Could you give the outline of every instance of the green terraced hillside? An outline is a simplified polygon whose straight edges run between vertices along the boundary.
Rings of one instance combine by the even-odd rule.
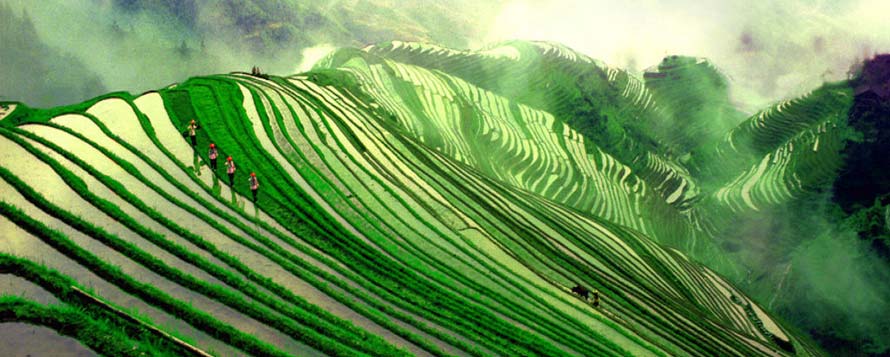
[[[13,102],[0,115],[0,276],[0,312],[4,320],[42,325],[74,339],[98,354],[116,355],[499,356],[610,356],[823,355],[818,348],[740,291],[726,276],[739,270],[717,244],[726,215],[778,204],[806,190],[838,161],[832,156],[811,153],[838,150],[838,108],[850,94],[843,88],[829,87],[754,115],[714,141],[678,144],[645,132],[645,124],[679,115],[656,101],[676,98],[638,78],[555,44],[514,41],[475,52],[460,52],[432,46],[395,42],[362,49],[341,49],[323,60],[311,72],[285,77],[236,73],[196,78],[137,96],[117,92],[69,107],[37,109]],[[729,149],[742,152],[722,175],[708,175],[713,157],[729,156]],[[598,308],[570,292],[577,283],[601,293]],[[237,166],[234,186],[230,188],[222,160],[231,155]],[[206,150],[211,142],[220,149],[220,166],[211,171]],[[248,173],[255,172],[261,184],[257,203],[251,202]],[[195,148],[183,134],[192,118],[199,124]],[[589,102],[588,117],[575,112],[578,101]],[[757,142],[756,151],[739,145]]]
[[[453,97],[452,108],[464,101],[474,102],[479,97],[452,88],[452,82],[473,84],[505,102],[489,110],[493,117],[527,125],[529,115],[510,106],[550,114],[552,131],[582,141],[581,151],[569,144],[552,146],[567,152],[592,155],[592,161],[579,160],[572,154],[553,154],[555,170],[525,159],[523,149],[513,151],[514,160],[491,159],[508,166],[491,173],[484,164],[470,163],[500,181],[513,182],[517,173],[530,183],[513,184],[568,206],[646,233],[660,243],[687,253],[737,282],[753,267],[726,255],[723,236],[734,227],[733,220],[769,209],[781,210],[789,203],[829,188],[844,160],[840,152],[851,135],[845,122],[855,97],[849,82],[828,84],[801,97],[782,101],[755,114],[742,113],[730,102],[725,75],[705,59],[671,55],[638,78],[624,70],[613,68],[556,43],[512,41],[494,45],[479,51],[456,51],[429,45],[396,41],[367,47],[364,51],[342,50],[321,61],[316,68],[336,68],[353,72],[365,82],[374,80],[387,89],[384,98],[369,91],[385,108],[395,95],[410,104],[416,96],[425,109],[424,98]],[[398,115],[410,122],[402,125],[429,145],[455,145],[453,139],[437,139],[438,134],[453,129],[457,110],[447,109],[432,121],[421,115]],[[539,148],[548,147],[532,134],[515,129],[518,142]],[[444,120],[447,130],[416,129]],[[542,186],[549,174],[560,185]],[[449,155],[458,160],[466,160],[466,153]],[[486,149],[479,152],[485,161],[490,152]],[[565,194],[585,190],[575,198]],[[406,80],[410,87],[399,87]]]
[[[473,102],[490,95],[501,100],[496,106],[482,104],[482,120],[486,121],[485,116],[505,120],[516,135],[499,146],[512,145],[517,147],[511,155],[528,164],[520,165],[494,158],[502,165],[515,165],[499,175],[513,176],[521,173],[518,179],[531,181],[520,186],[575,209],[594,214],[640,231],[669,246],[716,260],[715,265],[730,265],[720,259],[713,246],[699,235],[687,210],[690,202],[696,201],[699,191],[687,169],[652,136],[643,132],[642,123],[667,120],[667,114],[656,103],[643,81],[623,70],[610,67],[561,45],[541,42],[510,41],[475,52],[460,52],[414,43],[395,42],[367,47],[363,55],[344,49],[317,64],[317,68],[336,67],[356,73],[360,77],[383,81],[378,70],[397,77],[389,90],[410,103],[410,96],[456,97],[453,106],[465,101]],[[557,135],[542,135],[521,127],[543,121],[544,130]],[[446,76],[443,82],[450,86],[420,82],[431,76]],[[534,152],[549,157],[546,161],[523,159]],[[407,91],[395,87],[406,80],[415,90]],[[435,146],[431,133],[415,133]],[[452,87],[480,88],[479,94]],[[452,110],[438,116],[454,116],[456,111]],[[534,147],[534,151],[522,148],[522,144]],[[411,120],[428,122],[415,115]],[[386,108],[386,100],[377,99]],[[384,83],[374,87],[389,88]],[[410,73],[412,79],[403,80]],[[414,91],[430,93],[410,94]]]

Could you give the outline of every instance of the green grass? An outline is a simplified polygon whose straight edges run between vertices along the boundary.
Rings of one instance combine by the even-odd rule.
[[[195,78],[158,92],[177,132],[193,117],[201,126],[193,159],[183,162],[161,143],[185,138],[159,138],[153,124],[166,125],[140,111],[135,96],[117,92],[69,107],[34,109],[23,106],[1,124],[0,134],[48,167],[80,198],[107,217],[81,217],[56,205],[19,171],[0,166],[0,177],[33,206],[72,229],[102,243],[130,263],[166,279],[162,287],[145,284],[103,258],[6,202],[0,204],[1,215],[112,285],[221,342],[254,355],[287,355],[291,353],[247,332],[246,327],[224,323],[203,310],[202,304],[225,305],[240,316],[331,356],[398,356],[420,351],[437,356],[452,355],[452,349],[471,355],[756,355],[776,344],[756,336],[764,326],[719,289],[696,259],[705,259],[727,277],[739,271],[714,242],[715,233],[729,226],[749,195],[757,205],[776,205],[800,193],[778,191],[790,172],[807,172],[803,185],[817,185],[830,174],[844,137],[819,125],[838,122],[846,87],[829,88],[770,113],[765,127],[749,120],[731,130],[737,140],[758,147],[733,156],[726,142],[696,135],[693,127],[653,136],[651,128],[684,116],[709,117],[715,113],[679,102],[721,103],[722,93],[699,82],[712,68],[684,68],[679,81],[649,83],[549,43],[509,42],[523,57],[517,61],[462,52],[384,46],[335,52],[309,73],[293,77],[226,75]],[[27,277],[61,298],[64,318],[81,317],[98,331],[120,329],[121,345],[133,344],[146,353],[180,354],[182,347],[67,293],[74,280],[39,271]],[[223,165],[209,178],[197,176],[212,141],[239,166],[231,200],[209,183],[226,183]],[[109,98],[123,99],[149,141],[133,143],[109,113],[86,113],[93,105]],[[0,300],[0,312],[13,314],[10,320],[46,319],[49,310],[20,299]],[[600,291],[604,304],[599,310],[576,301],[567,291],[575,282]],[[246,212],[238,202],[248,196],[247,173],[256,171],[262,184],[256,212]],[[49,121],[62,114],[78,114],[101,132],[80,131]],[[305,298],[282,281],[298,278],[326,296]],[[753,186],[746,183],[765,154],[774,159]],[[329,312],[310,302],[330,299],[350,310]],[[100,225],[105,218],[134,237],[120,237]],[[720,168],[721,157],[733,168],[704,181],[700,176]],[[809,353],[820,353],[794,334],[793,344]],[[828,153],[783,148],[815,144]],[[91,333],[74,331],[72,336],[90,346]],[[253,124],[243,103],[253,101],[257,117]],[[48,321],[44,323],[84,330],[87,325]],[[173,298],[183,294],[201,299],[197,304]],[[65,148],[68,138],[87,146]],[[691,252],[692,260],[664,245]],[[186,220],[200,220],[201,228],[192,229]],[[352,312],[361,316],[363,323],[350,322]],[[103,165],[117,165],[113,172],[102,172]],[[171,206],[189,214],[178,218]],[[99,157],[80,156],[95,149]],[[56,285],[39,282],[52,276]]]
[[[250,315],[293,336],[298,336],[308,344],[332,355],[356,354],[356,351],[342,348],[328,340],[332,338],[346,345],[377,355],[396,355],[401,353],[375,336],[371,336],[347,322],[336,318],[325,311],[313,305],[265,277],[259,276],[235,258],[218,250],[210,243],[164,216],[144,203],[136,196],[129,192],[118,182],[94,169],[75,156],[42,138],[21,130],[15,130],[18,134],[46,145],[78,165],[142,212],[200,248],[210,251],[213,255],[265,287],[282,295],[286,301],[295,303],[298,307],[294,309],[280,300],[269,297],[239,277],[155,233],[146,228],[107,202],[89,193],[86,188],[76,184],[72,186],[95,206],[103,208],[110,216],[153,243],[185,261],[190,263],[251,298],[313,330],[279,320],[266,319],[267,313],[258,307],[248,308],[233,295],[222,289],[209,287],[195,288],[201,283],[193,278],[186,279],[193,290],[214,297],[240,311],[246,311]],[[71,173],[59,167],[49,157],[40,157],[44,161],[50,163],[61,175],[71,177]],[[174,272],[172,268],[166,268],[166,277],[174,277],[181,274]],[[231,237],[236,235],[216,224]],[[179,207],[188,208],[197,213],[192,207],[179,203]],[[203,216],[205,222],[214,222],[209,217]],[[324,320],[335,320],[335,326]]]
[[[13,274],[36,284],[57,297],[64,304],[57,306],[45,306],[12,296],[0,296],[0,321],[22,321],[51,328],[60,333],[73,337],[97,352],[107,355],[138,355],[144,353],[151,355],[188,355],[192,353],[164,336],[147,329],[141,324],[135,324],[84,298],[72,289],[77,286],[77,282],[68,277],[28,260],[0,253],[0,273]],[[152,323],[143,317],[139,317],[143,323]]]
[[[221,134],[211,135],[215,142],[239,159],[242,171],[256,171],[261,173],[264,180],[266,196],[262,198],[264,210],[274,217],[280,217],[279,223],[288,228],[310,226],[312,230],[303,230],[294,233],[311,241],[315,238],[316,247],[338,257],[371,280],[384,287],[391,297],[395,291],[401,299],[386,300],[393,301],[405,300],[399,306],[410,311],[427,311],[421,316],[427,316],[437,322],[475,331],[469,337],[491,348],[504,349],[504,353],[531,353],[523,348],[535,350],[542,348],[558,353],[542,341],[527,340],[519,341],[519,337],[525,334],[491,316],[482,315],[476,318],[492,321],[487,323],[474,324],[454,317],[457,310],[457,316],[474,316],[467,307],[456,301],[445,300],[443,292],[417,288],[425,286],[423,280],[407,272],[403,273],[390,269],[382,269],[395,265],[374,250],[357,242],[328,218],[315,207],[304,193],[285,183],[283,169],[273,160],[256,157],[256,153],[263,151],[259,148],[245,143],[256,143],[255,139],[235,142],[229,138],[252,137],[243,126],[244,117],[243,108],[239,111],[241,100],[233,89],[202,94],[200,89],[196,89],[197,94],[192,97],[193,108],[205,110],[227,109],[237,112],[197,114],[201,123],[216,123],[212,125],[205,125],[205,132]],[[232,84],[216,82],[218,86],[232,86]],[[301,219],[296,221],[288,216],[295,215]],[[321,241],[319,233],[329,237]],[[300,207],[296,211],[285,207]],[[226,123],[228,127],[218,127],[222,123]],[[180,90],[189,84],[178,86]],[[208,99],[215,102],[200,102]],[[212,96],[223,96],[218,100]],[[246,196],[246,188],[241,189]]]
[[[155,346],[134,341],[128,334],[106,321],[95,320],[76,308],[65,306],[45,306],[19,298],[10,296],[0,296],[0,321],[10,321],[25,322],[50,328],[64,335],[74,338],[94,351],[103,355],[126,356],[175,356],[182,352],[165,351],[159,346]]]
[[[47,244],[90,270],[97,275],[150,304],[167,311],[210,335],[221,339],[249,353],[260,353],[272,356],[285,354],[273,347],[224,323],[184,302],[177,300],[155,287],[141,282],[125,274],[118,268],[107,263],[75,244],[62,234],[49,228],[42,223],[26,216],[5,202],[0,202],[0,211],[12,221],[43,240]],[[133,258],[144,258],[142,264],[153,270],[160,269],[172,275],[179,275],[180,281],[189,279],[181,273],[168,267],[163,263],[152,257],[146,257],[145,253],[132,245],[77,217],[56,207],[5,168],[0,168],[0,176],[14,187],[32,203],[76,229],[89,235]]]
[[[496,293],[488,289],[481,285],[476,283],[469,279],[465,278],[461,272],[451,270],[447,270],[449,278],[458,280],[463,285],[472,287],[476,291],[482,291],[488,296]],[[323,103],[317,102],[318,107],[326,109],[324,113],[326,113],[326,118],[330,118],[338,128],[345,131],[346,125],[342,123],[337,119],[342,115],[335,114]],[[548,335],[552,338],[568,345],[577,346],[577,341],[570,343],[566,336],[562,335]],[[426,259],[421,264],[429,266],[436,266],[445,267],[446,265],[434,258]],[[395,216],[389,217],[377,217],[370,222],[392,222],[401,219]],[[413,246],[404,248],[418,256],[423,256],[424,249],[416,246]],[[499,271],[493,268],[480,261],[468,262],[467,265],[480,264],[482,269],[489,271]],[[408,235],[422,235],[420,231],[412,230],[401,233]],[[354,137],[346,133],[346,138],[351,145],[358,140]],[[518,311],[523,310],[518,306],[512,309],[508,308],[504,309],[499,309],[506,314],[509,310]],[[513,318],[524,323],[529,324],[532,320],[519,319],[514,316]],[[331,193],[339,196],[343,196],[342,192],[326,193],[326,197],[330,197]],[[437,232],[443,239],[447,239],[445,232],[439,231]],[[598,336],[600,335],[592,330],[587,330],[587,334]],[[610,341],[604,341],[600,336],[598,340],[608,346]],[[427,228],[435,231],[438,229],[427,223]],[[444,284],[452,285],[448,280],[438,279]],[[548,327],[551,329],[558,329],[559,325],[555,325]],[[575,328],[585,329],[585,327],[577,324]],[[462,252],[466,254],[472,255],[470,251],[463,250]],[[281,115],[276,115],[277,120],[281,122]],[[341,146],[340,149],[346,152],[349,150]],[[611,348],[621,350],[616,346],[612,345]],[[498,309],[500,307],[488,305],[492,308]],[[369,176],[370,180],[374,180],[373,176]],[[375,210],[376,213],[380,214],[380,210]],[[564,321],[568,323],[575,323],[571,321]],[[420,222],[425,220],[419,217]],[[396,197],[395,192],[390,191]],[[542,321],[536,321],[539,325]],[[601,349],[600,353],[604,353]],[[417,171],[422,173],[422,170]],[[469,297],[464,295],[465,298]]]

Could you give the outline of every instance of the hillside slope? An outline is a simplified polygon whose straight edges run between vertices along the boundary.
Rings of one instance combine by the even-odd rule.
[[[0,119],[0,218],[2,275],[15,275],[15,283],[1,286],[0,311],[4,319],[40,324],[72,336],[98,353],[306,355],[428,355],[515,356],[820,355],[820,351],[789,330],[725,279],[666,244],[692,249],[713,244],[696,236],[694,210],[676,203],[691,183],[689,172],[649,143],[628,155],[610,152],[611,144],[597,142],[550,110],[446,72],[363,51],[343,50],[319,64],[313,72],[287,77],[235,74],[201,77],[139,96],[116,92],[75,106],[41,110],[18,103]],[[212,171],[206,162],[209,142],[238,164],[234,186],[229,188],[223,165]],[[601,292],[598,308],[569,292],[576,283]],[[191,118],[200,123],[195,149],[182,134]],[[258,203],[251,203],[247,173],[256,172],[260,185]],[[621,101],[628,109],[640,103]]]
[[[559,176],[561,192],[546,192],[534,187],[523,187],[575,209],[594,214],[643,232],[663,244],[682,250],[711,265],[725,267],[724,273],[735,270],[729,262],[723,260],[710,241],[698,233],[699,218],[689,214],[689,204],[698,198],[699,189],[686,168],[641,123],[667,121],[667,114],[655,101],[643,81],[620,69],[610,67],[561,45],[547,42],[512,41],[498,44],[476,52],[451,50],[429,45],[394,41],[364,48],[366,53],[358,57],[346,49],[318,63],[317,68],[340,67],[356,72],[357,57],[370,62],[369,70],[377,70],[375,56],[386,58],[383,68],[392,67],[397,83],[402,75],[397,67],[421,67],[420,73],[431,69],[433,76],[456,77],[469,85],[478,86],[483,92],[502,98],[532,114],[512,113],[512,108],[483,108],[493,118],[506,117],[526,125],[527,120],[519,115],[536,115],[545,117],[543,132],[564,133],[550,137],[534,138],[534,134],[522,132],[518,135],[534,142],[549,139],[557,141],[540,147],[551,148],[544,152],[556,166],[567,166],[576,172],[540,172],[541,168],[532,168],[523,174],[531,178]],[[451,98],[448,87],[425,85],[409,78],[410,88],[416,88],[421,99],[427,92]],[[409,89],[393,88],[388,90],[395,96],[414,96]],[[476,97],[457,92],[457,100],[474,102]],[[562,193],[580,192],[580,197],[562,197]],[[513,159],[523,159],[522,150],[517,150]],[[485,120],[484,115],[473,115],[474,120]],[[588,165],[587,155],[593,158],[592,165]],[[596,174],[605,179],[591,179]],[[472,142],[476,138],[463,138]]]

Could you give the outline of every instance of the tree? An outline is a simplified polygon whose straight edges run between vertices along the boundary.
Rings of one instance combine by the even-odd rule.
[[[182,40],[180,45],[177,49],[178,54],[183,57],[188,57],[191,53],[191,49],[187,44],[185,40]]]

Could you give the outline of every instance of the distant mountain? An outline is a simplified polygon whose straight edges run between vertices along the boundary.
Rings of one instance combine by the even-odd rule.
[[[45,45],[38,34],[31,18],[27,13],[17,13],[4,2],[0,1],[0,100],[16,100],[27,97],[32,105],[45,107],[69,104],[68,98],[75,96],[79,98],[87,98],[99,95],[107,91],[96,73],[91,70],[80,60],[62,50]]]
[[[842,203],[852,172],[871,172],[856,152],[876,156],[885,141],[881,70],[868,64],[856,80],[832,83],[749,116],[738,111],[728,99],[726,78],[707,60],[672,55],[639,77],[552,42],[509,41],[470,52],[414,42],[393,41],[332,52],[308,72],[286,77],[246,72],[198,77],[138,96],[114,92],[77,105],[42,110],[10,102],[0,114],[0,230],[10,237],[0,247],[0,268],[15,279],[0,288],[0,313],[12,320],[47,326],[103,354],[137,353],[295,355],[542,355],[822,355],[826,353],[776,312],[818,338],[832,352],[881,353],[881,322],[863,323],[861,311],[879,319],[889,310],[870,299],[883,290],[853,296],[875,277],[855,268],[872,261],[855,255],[862,240],[882,240],[879,217],[884,207]],[[824,276],[860,279],[837,292],[813,277]],[[885,197],[881,180],[855,201]],[[208,144],[219,147],[219,168],[209,168]],[[223,160],[231,156],[237,168],[231,188]],[[247,174],[259,177],[258,200],[253,203]],[[850,271],[825,271],[850,255]],[[191,119],[198,123],[195,148],[186,134]],[[863,217],[874,231],[847,229]],[[870,343],[868,349],[849,350],[854,342]],[[578,296],[598,294],[599,306]],[[163,1],[131,6],[167,6]],[[860,238],[841,240],[847,230]]]
[[[480,3],[462,0],[394,4],[380,0],[312,1],[284,0],[233,0],[211,1],[177,0],[87,0],[81,1],[53,0],[37,2],[0,0],[3,47],[0,69],[0,100],[27,102],[34,106],[45,107],[71,104],[111,91],[141,92],[163,86],[190,76],[246,70],[254,66],[275,74],[289,74],[317,60],[311,53],[339,46],[359,47],[393,38],[440,43],[451,46],[463,47],[483,29],[480,16],[466,15],[497,11],[497,2]]]
[[[238,32],[239,37],[231,39],[234,45],[249,45],[253,50],[273,53],[318,43],[359,46],[395,38],[413,41],[433,42],[456,47],[465,47],[468,39],[481,27],[472,16],[448,16],[457,13],[469,13],[495,6],[459,0],[401,4],[393,7],[390,1],[378,0],[347,0],[324,2],[281,0],[224,0],[205,4],[192,0],[153,0],[149,1],[113,0],[112,4],[123,12],[133,14],[148,13],[172,18],[195,33],[210,36],[217,31],[229,32],[233,29]]]

